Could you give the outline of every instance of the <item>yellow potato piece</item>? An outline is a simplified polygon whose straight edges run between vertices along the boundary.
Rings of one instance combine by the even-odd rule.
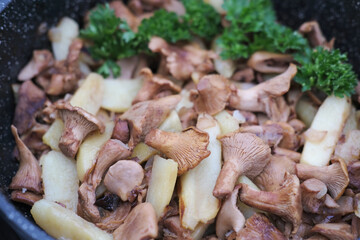
[[[170,159],[165,159],[160,157],[157,154],[154,158],[151,177],[147,194],[146,201],[147,202],[151,203],[154,208],[158,218],[160,218],[164,212],[165,208],[169,203],[173,194],[177,177],[178,168],[178,164],[174,161]]]
[[[64,127],[63,121],[60,119],[55,119],[55,120],[50,127],[46,133],[44,134],[42,139],[45,144],[49,146],[53,150],[60,151],[59,146],[59,140],[62,134]]]
[[[233,132],[239,129],[239,127],[240,121],[234,117],[229,113],[226,111],[224,110],[214,116],[218,123],[220,127],[222,135]]]
[[[98,228],[92,223],[88,222],[73,212],[63,207],[58,204],[45,199],[36,202],[31,209],[31,213],[36,223],[50,235],[55,238],[58,239],[85,240],[112,240],[113,236]]]
[[[101,104],[102,108],[110,111],[117,112],[124,112],[129,109],[133,100],[137,94],[141,87],[143,82],[141,79],[122,80],[116,79],[108,79],[104,81],[104,97]]]
[[[176,111],[174,109],[169,115],[163,122],[159,127],[159,129],[168,132],[180,132],[182,131],[182,127],[180,119]]]
[[[84,82],[78,89],[73,96],[70,101],[71,106],[80,107],[90,113],[94,115],[99,111],[104,95],[104,81],[101,75],[94,73],[90,73]]]
[[[85,175],[88,170],[92,167],[95,162],[98,153],[101,148],[111,137],[113,130],[115,124],[112,121],[105,124],[105,131],[102,135],[98,132],[97,132],[87,137],[83,143],[80,146],[76,159],[76,163],[77,175],[80,181],[83,181]]]
[[[139,161],[140,164],[146,161],[151,157],[157,153],[157,151],[151,147],[142,142],[136,145],[131,156],[132,157],[136,157],[140,160]]]
[[[78,191],[79,181],[77,176],[75,160],[68,158],[60,152],[55,151],[51,151],[43,156],[40,163],[42,167],[42,176],[44,191],[44,198],[48,200],[61,203],[65,205],[67,209],[76,212],[77,208],[78,198]]]

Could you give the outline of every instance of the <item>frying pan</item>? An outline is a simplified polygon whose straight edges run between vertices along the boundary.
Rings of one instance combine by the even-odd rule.
[[[68,16],[80,22],[86,11],[99,2],[104,1],[87,0],[0,0],[0,131],[0,216],[17,234],[22,239],[37,239],[48,240],[53,239],[37,226],[32,219],[27,206],[9,201],[9,193],[8,186],[18,167],[18,163],[12,159],[11,154],[14,146],[14,142],[10,132],[10,127],[14,112],[14,102],[10,84],[16,81],[17,72],[27,63],[31,57],[33,49],[49,48],[50,44],[47,38],[46,30],[58,22],[61,17]],[[279,21],[295,29],[303,22],[309,20],[318,20],[324,33],[329,40],[331,36],[336,38],[336,47],[340,48],[342,52],[347,52],[355,71],[360,75],[360,21],[360,0],[294,0],[290,1],[278,0],[273,0]],[[4,236],[0,236],[2,240]]]

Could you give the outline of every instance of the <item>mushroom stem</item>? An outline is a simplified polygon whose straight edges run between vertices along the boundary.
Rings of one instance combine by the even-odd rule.
[[[233,191],[234,187],[239,176],[241,176],[243,172],[243,170],[240,166],[236,166],[235,162],[234,160],[230,160],[225,162],[217,180],[217,182],[221,182],[222,183],[222,187],[220,188],[215,186],[214,192],[214,196],[224,196],[228,195],[228,193]]]

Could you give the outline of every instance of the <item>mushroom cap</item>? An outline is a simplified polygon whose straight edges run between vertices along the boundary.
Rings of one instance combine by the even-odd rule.
[[[266,216],[260,213],[256,213],[253,215],[248,219],[247,220],[245,224],[245,228],[240,231],[237,235],[237,239],[247,240],[262,239],[268,239],[285,240],[287,239],[269,220]]]
[[[229,195],[232,191],[239,176],[243,174],[251,178],[253,178],[259,175],[270,159],[270,148],[259,138],[255,134],[249,133],[233,132],[226,135],[222,136],[220,140],[222,144],[223,155],[224,161],[224,165],[221,170],[213,192],[214,197],[223,198]]]
[[[354,188],[358,191],[360,192],[360,161],[356,161],[349,163],[347,167],[350,181],[349,184],[350,187]]]
[[[241,188],[241,185],[237,185],[231,194],[224,202],[217,216],[216,225],[216,235],[217,235],[219,239],[225,239],[225,236],[228,231],[232,230],[236,232],[237,234],[244,226],[245,222],[245,218],[236,205],[239,188]]]
[[[42,194],[41,173],[41,169],[39,164],[37,160],[21,139],[18,134],[16,127],[12,125],[11,128],[12,133],[15,139],[16,144],[19,152],[20,158],[20,165],[18,170],[16,174],[13,178],[9,187],[11,189],[17,190],[21,190],[26,189],[38,194]]]
[[[104,132],[105,128],[104,124],[93,115],[89,113],[83,109],[79,107],[74,107],[69,103],[65,103],[61,102],[57,103],[56,108],[64,123],[64,129],[61,137],[59,143],[59,148],[67,157],[74,158],[79,148],[81,143],[86,136],[90,133],[99,129],[100,133]]]
[[[301,162],[300,161],[301,155],[301,153],[287,149],[282,148],[278,147],[277,147],[273,149],[273,151],[274,155],[279,156],[283,156],[288,158],[297,163]]]
[[[110,167],[104,178],[104,184],[109,191],[113,193],[118,195],[123,201],[128,201],[132,190],[137,186],[140,186],[142,182],[144,177],[144,173],[143,169],[140,164],[134,161],[128,160],[121,160],[116,163]]]
[[[315,178],[325,183],[327,187],[332,198],[335,200],[339,199],[344,192],[349,183],[349,178],[346,165],[343,160],[339,158],[340,159],[332,159],[332,165],[319,167],[320,166],[313,166],[305,164],[297,164],[296,167],[297,176],[301,179],[305,180],[311,178]]]
[[[251,188],[246,184],[242,184],[242,188],[240,194],[240,200],[249,206],[254,207],[267,212],[272,213],[279,216],[288,222],[292,223],[293,227],[293,233],[296,233],[301,222],[302,212],[301,193],[300,186],[300,182],[298,178],[294,175],[286,173],[285,175],[285,179],[281,187],[277,191],[269,192],[255,190]]]
[[[312,178],[305,181],[301,184],[301,195],[303,207],[303,210],[307,212],[314,213],[319,213],[319,209],[324,205],[325,199],[326,198],[327,188],[325,184],[319,180],[315,179],[316,178]]]
[[[311,232],[315,233],[319,233],[331,239],[353,240],[354,240],[355,236],[351,233],[351,226],[345,223],[322,223],[316,225],[312,228]]]
[[[157,217],[155,211],[153,207],[150,203],[141,203],[131,210],[130,214],[126,218],[123,224],[116,229],[113,234],[114,240],[133,239],[147,239],[156,238],[158,235],[158,228]]]
[[[211,115],[217,114],[224,109],[228,101],[228,99],[231,93],[229,82],[226,78],[220,75],[216,74],[212,74],[210,75],[206,75],[202,77],[197,85],[197,92],[190,97],[194,99],[194,108],[197,113],[207,113]]]
[[[152,72],[149,68],[143,68],[140,72],[140,73],[144,78],[144,82],[141,88],[138,92],[132,103],[133,104],[143,101],[146,101],[154,98],[160,92],[169,90],[173,92],[177,93],[181,91],[181,88],[169,80],[159,76],[154,76]]]
[[[165,154],[168,158],[172,159],[178,163],[178,176],[193,168],[197,166],[202,160],[210,155],[210,151],[206,150],[209,143],[209,137],[208,133],[202,131],[194,127],[190,127],[186,129],[179,133],[166,132],[158,129],[154,129],[146,136],[145,141],[146,144],[156,149]]]
[[[266,145],[267,143],[270,147],[277,146],[283,138],[284,131],[283,130],[281,126],[277,123],[269,123],[271,124],[257,125],[245,126],[240,128],[238,132],[247,133],[252,133],[263,140]]]
[[[125,112],[120,118],[128,121],[130,129],[130,139],[128,144],[131,149],[137,145],[140,142],[144,140],[146,135],[153,129],[157,128],[166,118],[172,109],[174,109],[181,99],[181,95],[172,95],[170,96],[154,100],[145,101],[137,103]]]
[[[288,54],[282,54],[263,51],[258,51],[254,53],[253,53],[247,63],[247,65],[259,72],[264,73],[282,73],[287,70],[287,66],[293,59],[292,55]]]
[[[310,21],[304,23],[300,26],[298,31],[303,35],[305,35],[308,39],[312,47],[322,46],[326,49],[332,49],[334,44],[334,38],[329,42],[328,43],[322,32],[319,23],[316,21]]]
[[[291,174],[295,174],[295,166],[296,164],[291,160],[286,157],[271,155],[270,160],[261,173],[253,179],[254,183],[260,188],[265,191],[276,191],[282,184],[284,180],[285,172],[287,172]]]

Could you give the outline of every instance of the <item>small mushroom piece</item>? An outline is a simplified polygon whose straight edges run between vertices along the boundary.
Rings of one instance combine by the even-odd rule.
[[[333,39],[329,42],[328,43],[322,32],[319,23],[316,21],[310,21],[302,24],[299,28],[299,33],[300,33],[306,37],[309,41],[311,46],[313,47],[322,46],[327,49],[332,49],[334,45],[334,39]]]
[[[41,175],[41,169],[39,164],[37,160],[31,152],[26,146],[20,138],[17,131],[16,127],[12,125],[11,128],[12,133],[15,139],[16,144],[18,148],[20,157],[20,163],[19,168],[16,174],[12,179],[12,181],[9,187],[10,189],[23,191],[25,189],[33,192],[38,194],[42,194]]]
[[[299,179],[294,175],[286,173],[285,175],[285,179],[281,187],[277,191],[269,192],[255,190],[251,188],[246,184],[242,184],[242,188],[239,196],[241,201],[250,206],[273,214],[277,215],[286,221],[292,223],[293,227],[292,233],[296,233],[301,223],[302,209],[300,183]]]
[[[186,129],[179,133],[166,132],[158,129],[154,129],[146,136],[145,141],[146,144],[158,150],[163,153],[169,158],[177,162],[178,164],[178,176],[193,168],[197,166],[202,160],[210,155],[210,151],[206,150],[209,143],[209,136],[207,133],[200,130],[194,127],[190,127]]]
[[[297,70],[296,65],[290,64],[287,70],[283,73],[269,80],[259,84],[251,88],[247,89],[239,89],[232,87],[233,92],[230,96],[229,101],[229,106],[236,109],[245,111],[270,113],[270,109],[269,98],[273,98],[278,97],[283,95],[289,91],[291,79],[296,75]]]
[[[176,239],[191,240],[193,239],[191,235],[191,230],[186,229],[181,226],[180,216],[173,216],[165,219],[163,224],[164,228],[164,239]]]
[[[301,184],[301,195],[303,207],[303,210],[307,212],[314,213],[319,213],[319,210],[324,204],[325,199],[327,191],[327,188],[325,184],[319,180],[315,179],[316,178],[312,178],[305,181]]]
[[[129,202],[121,202],[114,211],[110,212],[106,212],[105,216],[102,217],[99,223],[96,223],[96,226],[111,233],[120,226],[124,222],[126,217],[127,217],[131,210],[131,203]]]
[[[301,155],[302,154],[295,151],[290,150],[278,147],[276,147],[273,151],[274,155],[280,156],[284,156],[288,158],[297,163],[301,162],[300,161]]]
[[[234,132],[224,136],[220,140],[222,144],[223,152],[224,164],[221,170],[214,189],[213,194],[215,197],[224,198],[230,195],[234,188],[235,184],[239,177],[243,174],[250,178],[253,178],[259,174],[260,174],[270,159],[270,148],[259,138],[253,134],[249,133],[242,133]]]
[[[141,88],[138,92],[132,103],[132,104],[136,104],[136,103],[149,100],[154,99],[155,96],[161,92],[169,90],[172,92],[177,93],[181,92],[181,88],[169,80],[159,76],[154,76],[152,72],[149,68],[143,68],[140,73],[144,78],[144,82]]]
[[[13,123],[20,135],[22,135],[33,126],[36,124],[35,117],[37,113],[43,106],[46,100],[46,96],[44,92],[39,88],[31,81],[26,81],[21,85],[18,93],[19,97],[18,98],[18,102],[16,106],[14,119]]]
[[[191,126],[195,126],[197,121],[198,115],[192,106],[192,108],[190,108],[182,107],[178,112],[179,117],[181,122],[182,128],[185,129]]]
[[[269,220],[266,216],[260,213],[256,213],[248,219],[245,224],[245,228],[243,229],[237,234],[236,239],[247,240],[253,240],[255,239],[270,240],[274,239],[279,240],[285,240],[287,239]]]
[[[349,178],[346,165],[342,159],[332,159],[332,165],[319,167],[320,166],[313,166],[306,164],[296,164],[296,171],[297,175],[300,179],[304,180],[312,178],[315,178],[325,183],[332,198],[335,200],[339,199],[344,192],[349,183]]]
[[[248,68],[243,69],[236,72],[234,74],[231,78],[231,80],[239,82],[251,82],[255,78],[253,69],[248,67]]]
[[[153,207],[150,203],[140,203],[134,208],[126,218],[123,224],[116,229],[113,234],[114,240],[119,240],[128,239],[139,240],[156,238],[158,235],[158,228],[157,217],[155,211]]]
[[[326,203],[326,204],[321,210],[320,214],[321,214],[324,216],[343,216],[354,212],[354,201],[353,197],[346,196],[342,196],[334,203],[330,203],[329,198],[328,200]]]
[[[349,163],[347,167],[350,181],[349,184],[349,186],[355,189],[356,189],[356,191],[360,192],[360,161],[355,161],[350,163]]]
[[[144,172],[140,164],[134,161],[128,160],[121,160],[111,166],[105,176],[104,180],[104,184],[109,191],[113,193],[118,195],[123,201],[128,201],[132,191],[136,186],[140,186],[144,177]]]
[[[146,135],[153,129],[159,127],[160,125],[166,118],[173,109],[174,109],[181,99],[181,95],[173,95],[170,96],[154,100],[140,102],[134,105],[124,113],[121,117],[122,120],[126,120],[128,122],[130,130],[130,139],[128,144],[130,149],[134,148],[138,143],[144,140]]]
[[[351,227],[349,224],[343,223],[322,223],[314,226],[311,231],[314,233],[320,233],[320,234],[325,236],[331,240],[355,240],[355,236],[351,233]]]
[[[64,123],[64,130],[59,141],[59,147],[66,157],[74,158],[84,138],[90,133],[99,129],[100,133],[104,132],[105,128],[104,124],[93,115],[87,112],[79,107],[74,107],[67,103],[59,103],[56,107],[60,116]]]
[[[284,132],[281,126],[277,123],[270,123],[272,124],[256,125],[246,126],[239,128],[239,132],[256,134],[255,135],[263,140],[265,144],[267,144],[271,147],[277,146],[283,138],[283,132]]]
[[[18,202],[20,202],[26,204],[30,206],[33,206],[34,203],[42,199],[42,196],[28,191],[24,193],[23,192],[19,190],[16,190],[11,192],[11,200]]]
[[[292,55],[286,54],[281,54],[269,52],[262,51],[258,51],[258,52],[253,53],[247,63],[248,66],[252,68],[258,72],[265,73],[283,73],[287,69],[289,64],[293,59]]]
[[[224,202],[217,216],[216,225],[216,234],[219,239],[225,239],[226,233],[231,230],[232,230],[237,233],[244,227],[245,222],[245,218],[236,205],[238,193],[241,186],[242,185],[237,185],[231,194]]]
[[[197,113],[205,113],[213,115],[218,113],[224,109],[228,101],[231,91],[229,85],[229,81],[225,77],[215,74],[210,75],[206,75],[202,77],[197,85],[197,90],[191,97],[194,101],[194,107]]]
[[[24,81],[32,79],[34,77],[40,73],[47,68],[50,67],[54,64],[54,59],[52,53],[48,50],[34,50],[33,52],[33,56],[29,63],[21,70],[18,76],[19,81]]]
[[[127,121],[119,119],[117,119],[115,124],[111,138],[119,140],[126,144],[127,143],[128,143],[130,136],[130,132],[129,127]]]
[[[284,180],[285,172],[287,172],[291,174],[295,174],[295,166],[296,164],[291,160],[285,157],[276,156],[272,156],[271,155],[270,160],[261,173],[253,179],[254,183],[261,189],[265,191],[275,191],[280,188]]]

